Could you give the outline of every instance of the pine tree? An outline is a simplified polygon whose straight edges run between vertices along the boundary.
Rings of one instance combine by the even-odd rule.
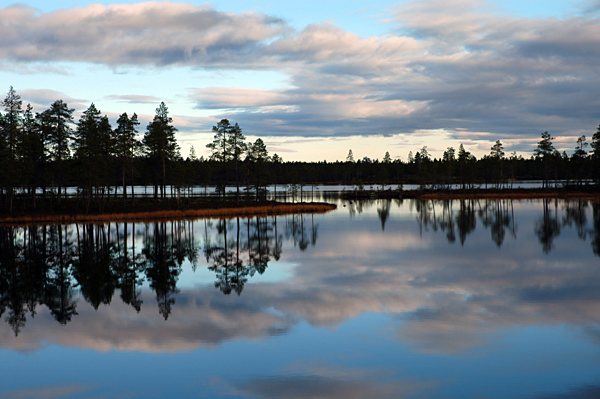
[[[239,201],[239,163],[243,154],[247,151],[247,145],[245,142],[245,137],[242,133],[242,130],[237,123],[236,123],[230,131],[229,136],[227,141],[230,149],[230,152],[234,162],[235,171],[236,189],[236,201]]]
[[[590,146],[592,147],[594,156],[596,159],[600,159],[600,124],[596,131],[592,137],[592,142],[591,140]]]
[[[390,163],[392,162],[391,157],[388,151],[387,150],[385,154],[382,162],[385,163]]]
[[[131,190],[132,200],[133,202],[134,195],[133,168],[135,152],[139,148],[140,144],[136,138],[137,134],[137,126],[140,124],[136,113],[130,119],[126,112],[120,115],[117,121],[117,126],[113,132],[115,144],[116,155],[121,159],[122,175],[123,205],[125,206],[127,198],[126,177],[127,163],[129,163],[129,167],[131,174]]]
[[[346,162],[354,163],[354,158],[353,154],[352,149],[350,149],[346,158]]]
[[[12,212],[14,191],[14,187],[16,182],[17,152],[18,142],[20,138],[22,123],[22,102],[21,98],[11,86],[2,104],[6,113],[2,119],[1,129],[1,133],[4,139],[2,144],[6,145],[5,150],[6,155],[5,162],[5,166],[9,172],[6,180],[7,186],[7,196],[9,212]]]
[[[551,159],[554,153],[555,149],[552,143],[553,137],[546,131],[541,134],[541,141],[538,142],[538,145],[534,152],[537,158],[542,158],[544,169],[544,186],[548,188],[548,179],[550,167]]]
[[[61,202],[63,183],[63,161],[69,158],[70,154],[69,147],[69,142],[72,137],[72,130],[70,126],[73,122],[73,115],[74,109],[68,108],[67,104],[61,100],[57,100],[52,104],[43,117],[48,122],[48,143],[50,147],[50,155],[57,165],[58,202]]]
[[[596,171],[600,170],[600,124],[593,136],[590,145],[593,151],[592,168]],[[600,173],[593,173],[594,178],[598,184],[600,181]]]
[[[21,161],[21,176],[24,186],[27,186],[32,200],[34,209],[36,208],[36,188],[40,180],[38,175],[45,156],[44,151],[44,143],[40,124],[34,115],[32,105],[28,104],[23,116],[23,131],[19,145],[18,157]]]
[[[505,154],[503,150],[503,146],[499,139],[497,140],[493,146],[491,148],[491,152],[490,156],[499,163],[500,175],[500,182],[502,181],[503,177],[503,161]]]
[[[261,138],[257,138],[257,139],[253,144],[249,146],[246,159],[253,164],[254,168],[254,175],[256,194],[256,199],[259,200],[259,195],[260,189],[266,185],[265,174],[265,168],[266,164],[269,160],[268,152],[266,146]]]
[[[168,109],[163,101],[157,109],[153,121],[148,124],[146,133],[143,139],[144,148],[151,162],[157,164],[162,164],[162,173],[160,177],[155,179],[155,198],[158,198],[158,186],[160,181],[162,199],[166,197],[166,162],[180,158],[179,149],[175,135],[177,130],[172,124],[172,119],[168,114]]]
[[[237,194],[237,198],[239,201],[239,169],[238,165],[242,155],[247,149],[244,136],[241,129],[237,123],[233,127],[227,119],[222,119],[212,130],[214,134],[213,141],[205,146],[211,150],[211,154],[210,159],[225,164],[230,161],[234,161],[235,175]]]
[[[216,125],[218,126],[213,126],[212,130],[214,134],[213,141],[205,146],[211,151],[210,160],[221,162],[226,162],[230,160],[230,156],[228,144],[227,140],[229,133],[229,131],[232,127],[227,119],[223,119]]]
[[[107,134],[109,135],[110,131],[110,125],[107,118],[101,116],[101,112],[96,107],[93,102],[81,116],[73,136],[74,143],[73,143],[75,159],[80,163],[85,174],[84,180],[87,182],[87,210],[89,211],[93,189],[95,186],[97,199],[99,186],[104,183],[102,178],[105,174],[108,166],[108,152],[110,151]]]

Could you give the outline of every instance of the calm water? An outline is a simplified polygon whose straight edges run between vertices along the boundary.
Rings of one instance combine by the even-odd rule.
[[[47,226],[12,228],[0,227],[0,328],[0,398],[358,398],[595,398],[600,397],[600,203],[553,201],[420,201],[339,202],[338,210],[328,214],[166,223]]]

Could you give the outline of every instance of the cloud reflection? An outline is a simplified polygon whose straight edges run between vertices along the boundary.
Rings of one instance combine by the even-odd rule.
[[[13,391],[0,391],[0,394],[3,399],[48,399],[69,397],[89,391],[95,388],[95,386],[69,385],[64,386],[42,387],[25,389]]]
[[[144,288],[140,297],[142,305],[139,314],[119,300],[116,293],[110,305],[94,308],[80,298],[77,307],[78,315],[64,328],[57,323],[45,308],[38,309],[38,314],[16,339],[4,322],[0,330],[0,341],[3,347],[23,351],[34,350],[50,343],[104,351],[119,350],[154,352],[175,352],[215,346],[232,340],[249,339],[258,340],[287,333],[300,322],[333,328],[348,320],[369,312],[387,314],[399,340],[410,343],[417,351],[432,353],[457,353],[486,343],[502,331],[521,326],[549,326],[565,324],[579,327],[591,337],[598,336],[592,326],[600,317],[598,281],[600,277],[599,258],[594,255],[588,242],[578,235],[578,227],[565,225],[550,256],[544,255],[535,233],[535,223],[544,213],[541,202],[514,203],[514,213],[520,225],[519,237],[499,247],[489,234],[470,234],[463,246],[448,241],[445,231],[431,229],[423,231],[415,220],[415,210],[407,212],[406,204],[392,208],[383,231],[375,208],[365,207],[361,218],[344,218],[325,215],[320,221],[319,240],[310,251],[294,250],[292,241],[286,241],[282,251],[282,261],[298,265],[288,279],[274,282],[251,283],[241,296],[226,296],[211,286],[181,289],[174,293],[175,304],[166,322],[156,310],[152,292]],[[493,224],[478,223],[476,232],[490,228]],[[201,236],[201,226],[196,226],[196,236]],[[484,212],[477,217],[486,219]]]
[[[337,398],[358,399],[369,398],[378,399],[405,398],[418,393],[422,394],[427,390],[435,387],[435,383],[424,382],[413,379],[399,378],[390,371],[355,369],[342,369],[330,366],[312,367],[302,370],[296,370],[298,373],[255,378],[235,384],[235,390],[241,394],[252,397],[268,399],[274,398],[287,399]]]

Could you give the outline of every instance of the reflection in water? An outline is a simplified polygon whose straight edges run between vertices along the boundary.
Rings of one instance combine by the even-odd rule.
[[[551,210],[550,204],[551,200],[545,199],[543,202],[543,216],[536,223],[535,232],[543,248],[544,253],[549,254],[553,248],[554,244],[554,239],[560,234],[561,226],[558,217],[558,201],[554,199],[554,211]]]
[[[599,281],[600,204],[589,201],[426,201],[354,201],[349,218],[344,207],[331,214],[95,225],[0,227],[0,311],[5,322],[0,324],[0,343],[10,355],[27,366],[16,370],[30,370],[49,353],[79,355],[104,384],[92,385],[88,397],[127,397],[133,384],[159,392],[131,392],[131,397],[189,397],[190,384],[171,384],[159,391],[166,377],[190,381],[202,374],[203,397],[312,397],[355,398],[437,397],[460,398],[491,397],[594,397],[600,368],[597,361],[600,351],[600,298]],[[10,374],[0,381],[0,397],[42,396],[43,385],[25,393],[28,382],[15,381]],[[89,380],[88,375],[62,371],[70,380],[56,381],[57,385]],[[120,385],[113,377],[117,372],[127,376]],[[114,393],[101,391],[105,385],[117,386]],[[116,370],[112,375],[102,367]]]
[[[592,244],[593,250],[596,255],[600,257],[600,203],[595,202],[597,203],[593,203],[593,215]]]
[[[214,286],[225,294],[242,294],[245,284],[254,276],[266,273],[270,261],[281,259],[283,242],[288,241],[302,252],[317,243],[319,224],[314,222],[314,215],[291,215],[284,216],[146,223],[79,224],[67,226],[0,227],[0,312],[17,336],[25,326],[27,318],[36,316],[38,305],[44,304],[59,324],[68,324],[77,313],[77,298],[78,294],[95,309],[111,303],[117,290],[122,301],[139,313],[143,305],[142,288],[146,283],[155,295],[160,315],[167,321],[176,301],[178,280],[186,260],[196,271],[200,252],[204,254],[207,269],[215,274]],[[508,236],[517,239],[517,227],[513,201],[507,200],[409,201],[409,207],[415,215],[420,237],[430,231],[442,231],[450,244],[459,241],[462,247],[478,225],[490,230],[491,241],[500,249]],[[545,254],[551,253],[563,227],[573,228],[581,240],[591,239],[592,252],[600,257],[600,203],[587,201],[562,201],[545,199],[540,202],[540,215],[535,219],[533,230]],[[365,211],[375,205],[382,232],[391,218],[392,205],[403,206],[403,200],[389,201],[363,201],[350,204],[351,215]],[[202,231],[201,239],[195,238],[196,231]]]
[[[155,293],[159,312],[166,321],[172,311],[178,289],[177,284],[184,262],[188,260],[194,271],[198,263],[198,254],[203,252],[208,263],[208,269],[216,274],[215,286],[225,294],[236,293],[240,295],[249,278],[265,272],[270,261],[281,258],[284,236],[278,223],[284,222],[285,238],[304,250],[310,245],[315,245],[318,235],[318,224],[314,224],[314,216],[291,215],[286,217],[281,216],[226,219],[218,220],[214,226],[211,220],[144,223],[83,224],[55,226],[0,227],[0,316],[7,314],[6,320],[17,336],[25,325],[28,313],[34,318],[38,304],[44,304],[60,324],[67,324],[77,312],[76,291],[97,311],[101,305],[110,305],[116,289],[120,290],[120,299],[139,313],[143,303],[141,292],[143,284],[147,281],[151,290]],[[195,224],[203,224],[204,240],[202,244],[195,239]]]

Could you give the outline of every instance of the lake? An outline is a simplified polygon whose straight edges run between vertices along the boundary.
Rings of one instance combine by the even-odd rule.
[[[295,398],[599,398],[600,394],[600,202],[551,200],[513,201],[461,201],[379,200],[356,202],[335,200],[339,209],[325,214],[161,222],[0,227],[0,326],[0,398]]]

